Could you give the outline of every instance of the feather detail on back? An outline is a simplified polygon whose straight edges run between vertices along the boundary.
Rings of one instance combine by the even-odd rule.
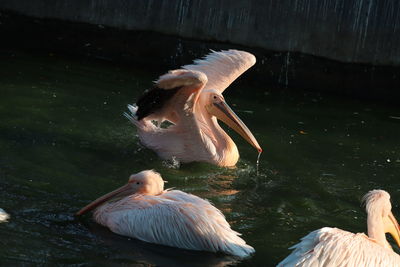
[[[163,108],[167,101],[169,101],[182,87],[171,88],[167,90],[156,87],[144,93],[138,100],[136,104],[138,108],[136,114],[138,121],[158,111]]]
[[[278,267],[289,267],[293,266],[300,267],[310,266],[315,267],[334,267],[338,266],[345,267],[374,266],[391,267],[400,266],[400,256],[378,244],[362,233],[355,234],[335,228],[326,227],[313,231],[301,239],[301,242],[291,247],[294,251],[281,262],[278,265]]]
[[[253,248],[246,244],[244,240],[239,237],[240,234],[232,230],[221,212],[207,201],[190,194],[185,193],[177,190],[170,190],[158,196],[132,195],[115,202],[108,203],[100,207],[95,211],[94,216],[95,220],[99,223],[110,228],[115,233],[139,239],[147,242],[194,250],[201,250],[214,252],[221,251],[225,253],[241,257],[245,257],[254,252]]]
[[[200,86],[206,84],[208,79],[206,75],[202,72],[193,70],[178,69],[176,70],[172,70],[165,74],[159,77],[159,79],[155,82],[157,87],[168,90],[174,88],[178,87],[191,86]]]
[[[216,89],[221,93],[235,80],[243,73],[251,67],[256,63],[256,59],[253,55],[245,51],[231,50],[217,52],[213,51],[203,59],[198,59],[194,61],[194,64],[188,65],[181,67],[188,70],[193,70],[202,72],[208,77],[208,81],[204,89]]]
[[[179,69],[170,71],[166,74],[162,75],[156,82],[156,87],[146,92],[140,97],[136,103],[138,108],[136,112],[137,120],[141,120],[146,117],[149,120],[155,120],[161,123],[165,120],[175,123],[180,120],[181,112],[187,105],[187,109],[191,109],[196,102],[199,94],[204,86],[207,82],[207,78],[205,74],[197,71]]]

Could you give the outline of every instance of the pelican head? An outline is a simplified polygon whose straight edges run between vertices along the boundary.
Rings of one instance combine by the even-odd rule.
[[[131,193],[139,193],[145,195],[158,195],[162,193],[164,189],[164,181],[159,173],[158,173],[153,170],[145,170],[136,174],[132,174],[128,180],[128,184],[131,188]]]
[[[199,101],[205,108],[210,115],[215,117],[223,122],[239,134],[249,143],[261,153],[262,149],[253,135],[246,125],[242,121],[234,112],[229,106],[226,102],[222,94],[218,90],[212,89],[207,89],[209,90],[204,90],[200,96]]]
[[[81,215],[112,199],[124,197],[132,194],[153,195],[158,195],[163,193],[164,189],[164,181],[159,173],[158,173],[153,170],[145,170],[130,176],[127,184],[113,191],[102,196],[89,204],[76,213],[76,215]]]
[[[367,222],[368,226],[368,237],[375,239],[379,243],[384,246],[391,249],[391,247],[387,241],[386,242],[385,233],[390,233],[400,248],[400,227],[391,210],[392,208],[390,200],[390,195],[386,191],[382,190],[372,190],[366,194],[363,198],[368,216]]]

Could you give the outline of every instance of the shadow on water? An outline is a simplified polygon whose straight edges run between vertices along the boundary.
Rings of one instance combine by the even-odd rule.
[[[204,252],[200,252],[180,249],[159,245],[152,244],[140,241],[141,240],[132,239],[117,235],[111,232],[106,228],[92,222],[87,222],[83,224],[107,246],[118,252],[107,261],[98,262],[99,264],[132,263],[145,263],[158,266],[191,266],[195,267],[200,266],[212,266],[219,267],[228,266],[239,262],[239,260],[234,257],[218,254]]]

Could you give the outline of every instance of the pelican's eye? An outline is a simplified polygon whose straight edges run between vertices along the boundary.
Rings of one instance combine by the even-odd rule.
[[[215,101],[217,98],[217,96],[214,95],[213,98]]]

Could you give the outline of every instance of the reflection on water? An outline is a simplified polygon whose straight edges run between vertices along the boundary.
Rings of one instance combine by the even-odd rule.
[[[400,132],[400,112],[398,108],[309,93],[270,89],[261,84],[257,87],[247,88],[245,78],[226,91],[226,98],[252,131],[264,150],[258,167],[255,150],[231,130],[227,130],[239,147],[241,158],[236,168],[222,168],[202,163],[178,164],[160,160],[154,153],[140,145],[133,126],[122,116],[127,104],[133,102],[160,73],[116,66],[82,59],[73,60],[55,56],[35,56],[18,53],[2,52],[0,56],[0,206],[11,215],[10,221],[0,224],[0,262],[6,265],[25,264],[44,264],[124,265],[128,264],[172,266],[223,266],[227,265],[260,266],[272,266],[288,254],[288,248],[310,231],[325,226],[334,226],[353,231],[364,231],[366,216],[360,204],[360,197],[373,188],[385,188],[392,196],[394,214],[400,217],[398,175],[400,168],[400,150],[398,139]],[[129,175],[144,169],[157,169],[167,181],[167,185],[208,199],[221,209],[231,224],[256,251],[253,257],[241,261],[225,255],[187,251],[148,244],[116,235],[93,223],[88,216],[76,221],[73,214],[96,197],[126,182]]]
[[[234,257],[221,254],[185,250],[159,245],[151,244],[134,239],[132,239],[117,235],[111,232],[106,228],[94,223],[89,223],[86,227],[94,234],[104,242],[104,245],[111,247],[116,251],[119,251],[114,256],[106,261],[106,263],[112,264],[116,262],[121,263],[147,263],[158,266],[213,266],[218,267],[231,266],[239,261]],[[98,262],[103,264],[105,262]]]

